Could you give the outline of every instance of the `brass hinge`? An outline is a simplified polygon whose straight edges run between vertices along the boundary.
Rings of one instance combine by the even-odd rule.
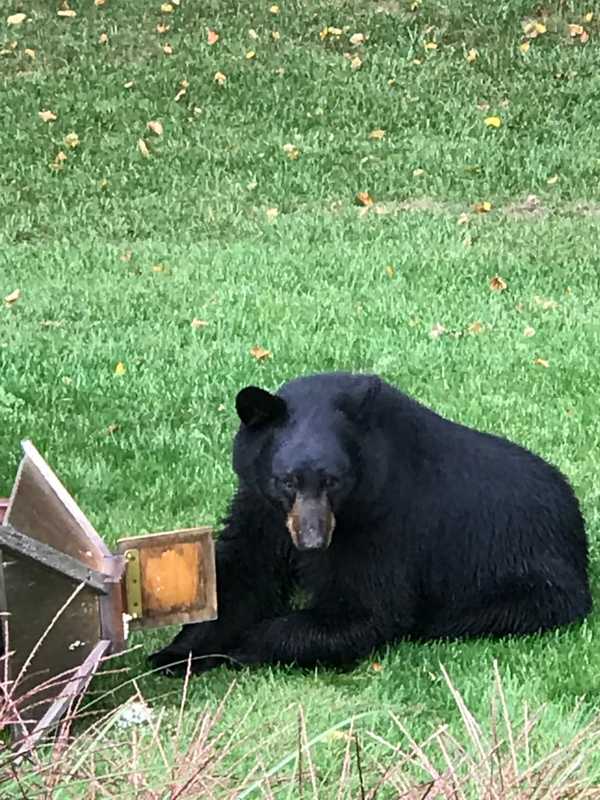
[[[125,579],[127,612],[132,619],[140,619],[143,615],[141,579],[140,554],[138,549],[132,548],[126,550],[124,554],[126,562],[126,572]]]

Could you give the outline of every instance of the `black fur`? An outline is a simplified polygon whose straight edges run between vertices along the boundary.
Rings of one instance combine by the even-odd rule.
[[[568,483],[559,471],[528,451],[500,437],[478,432],[442,418],[375,377],[335,373],[300,378],[285,384],[271,403],[258,389],[242,390],[237,399],[243,422],[234,442],[234,466],[240,481],[217,545],[218,621],[185,626],[169,646],[150,657],[154,667],[164,668],[193,654],[196,672],[224,663],[294,663],[301,666],[350,664],[382,645],[406,636],[418,639],[535,633],[582,619],[592,608],[587,575],[587,541],[579,505]],[[336,520],[329,549],[300,551],[294,546],[285,522],[297,492],[326,498]],[[291,599],[298,588],[309,598],[305,608],[295,609]]]

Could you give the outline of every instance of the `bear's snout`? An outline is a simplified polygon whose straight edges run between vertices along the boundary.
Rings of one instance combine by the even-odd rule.
[[[330,544],[335,523],[335,517],[331,509],[327,496],[324,492],[317,496],[308,496],[302,493],[297,494],[292,508],[287,518],[287,527],[296,548],[300,550],[311,550],[326,549]]]

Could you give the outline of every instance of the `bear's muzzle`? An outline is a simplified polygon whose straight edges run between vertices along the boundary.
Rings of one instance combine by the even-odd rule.
[[[321,495],[313,496],[301,493],[297,494],[292,508],[287,518],[287,527],[291,535],[292,540],[296,548],[300,550],[309,550],[326,549],[330,544],[335,524],[335,517],[332,511],[327,495],[324,491]]]

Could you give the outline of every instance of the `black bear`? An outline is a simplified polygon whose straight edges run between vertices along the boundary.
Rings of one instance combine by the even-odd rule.
[[[170,645],[149,657],[153,666],[171,674],[182,670],[191,652],[194,672],[222,664],[291,663],[301,666],[351,664],[380,646],[404,637],[419,639],[536,633],[582,619],[590,610],[587,540],[578,502],[566,478],[539,457],[502,438],[448,421],[374,376],[332,373],[298,378],[285,384],[275,395],[253,386],[242,389],[235,400],[241,424],[234,441],[233,465],[240,482],[216,547],[219,618],[213,622],[184,626]],[[297,589],[305,596],[304,607],[293,604]]]

